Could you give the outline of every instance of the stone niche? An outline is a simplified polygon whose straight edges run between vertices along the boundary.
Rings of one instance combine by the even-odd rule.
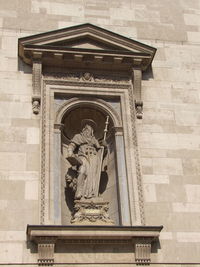
[[[76,187],[76,182],[77,172],[66,159],[67,157],[68,144],[69,144],[74,135],[81,132],[81,123],[84,119],[89,118],[98,124],[95,133],[96,138],[99,140],[103,139],[106,117],[106,113],[101,106],[102,104],[112,103],[112,101],[100,101],[101,99],[90,98],[87,102],[85,100],[81,101],[79,97],[78,97],[73,100],[78,104],[71,109],[67,110],[62,119],[63,131],[62,129],[61,143],[62,151],[61,172],[60,174],[61,178],[61,224],[70,224],[72,221],[71,217],[74,211],[74,192],[73,187]],[[107,146],[101,168],[99,187],[99,201],[105,201],[109,203],[109,213],[111,218],[117,226],[120,224],[119,208],[118,205],[117,178],[116,155],[114,125],[111,118],[109,118],[108,125],[108,133],[106,139]],[[62,99],[62,101],[59,96],[55,101],[64,102],[64,106],[68,106],[66,101]],[[91,203],[90,198],[85,203]],[[75,182],[73,182],[73,178],[75,175]],[[91,217],[91,221],[96,219]],[[90,223],[89,219],[86,223]],[[83,206],[85,204],[81,202]]]
[[[41,147],[40,200],[40,226],[27,226],[28,239],[38,244],[39,264],[54,264],[54,247],[69,243],[78,238],[81,247],[83,246],[90,230],[89,238],[95,243],[110,244],[135,243],[135,259],[137,263],[150,263],[151,243],[156,241],[162,226],[145,227],[144,202],[143,198],[142,179],[138,149],[136,126],[137,119],[142,119],[143,105],[141,97],[141,86],[142,72],[149,68],[153,59],[156,49],[114,33],[90,24],[81,25],[27,37],[19,39],[19,57],[27,64],[32,65],[33,89],[32,103],[33,113],[41,118]],[[105,243],[100,237],[106,227]],[[80,237],[80,228],[83,234],[84,238]],[[122,239],[123,233],[127,237]]]

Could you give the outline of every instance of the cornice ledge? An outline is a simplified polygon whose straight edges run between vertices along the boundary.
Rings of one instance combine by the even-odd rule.
[[[163,227],[164,226],[85,226],[75,225],[71,226],[51,225],[27,225],[27,237],[28,241],[32,241],[38,245],[38,263],[44,265],[48,265],[50,262],[53,266],[54,258],[54,248],[58,240],[64,244],[101,244],[106,245],[115,244],[115,245],[124,243],[125,244],[132,244],[134,248],[135,254],[135,262],[138,264],[150,264],[151,246],[152,243],[158,241],[159,235]],[[45,256],[49,254],[49,257]]]

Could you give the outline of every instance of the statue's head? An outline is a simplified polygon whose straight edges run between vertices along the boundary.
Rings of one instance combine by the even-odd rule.
[[[95,131],[97,126],[95,122],[93,120],[89,119],[83,119],[81,123],[82,132],[86,134],[87,135],[88,135],[92,136]]]

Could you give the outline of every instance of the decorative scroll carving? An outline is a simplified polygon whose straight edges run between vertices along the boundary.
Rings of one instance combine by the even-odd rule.
[[[33,60],[32,75],[32,79],[33,91],[32,104],[33,112],[34,114],[38,114],[40,110],[40,106],[41,90],[41,78],[42,66],[41,59],[35,59]],[[36,56],[35,53],[34,56]]]

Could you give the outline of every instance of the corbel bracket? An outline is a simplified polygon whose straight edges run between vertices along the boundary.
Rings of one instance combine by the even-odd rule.
[[[33,95],[32,97],[32,106],[33,112],[34,114],[38,114],[40,112],[41,96],[41,86],[42,68],[42,62],[41,57],[42,59],[42,53],[36,52],[34,52],[33,55],[32,76]]]
[[[141,68],[133,68],[132,77],[133,84],[133,88],[135,99],[135,104],[136,116],[138,119],[142,119],[143,111],[143,103],[141,99],[141,88],[142,72]]]
[[[154,238],[148,238],[140,237],[142,238],[137,238],[134,240],[135,248],[135,260],[136,264],[141,265],[149,265],[151,261],[151,245],[154,240]]]
[[[52,236],[45,237],[41,236],[42,237],[37,237],[35,240],[38,246],[38,265],[41,266],[52,266],[54,263],[54,252],[56,240],[56,237],[52,237]]]

